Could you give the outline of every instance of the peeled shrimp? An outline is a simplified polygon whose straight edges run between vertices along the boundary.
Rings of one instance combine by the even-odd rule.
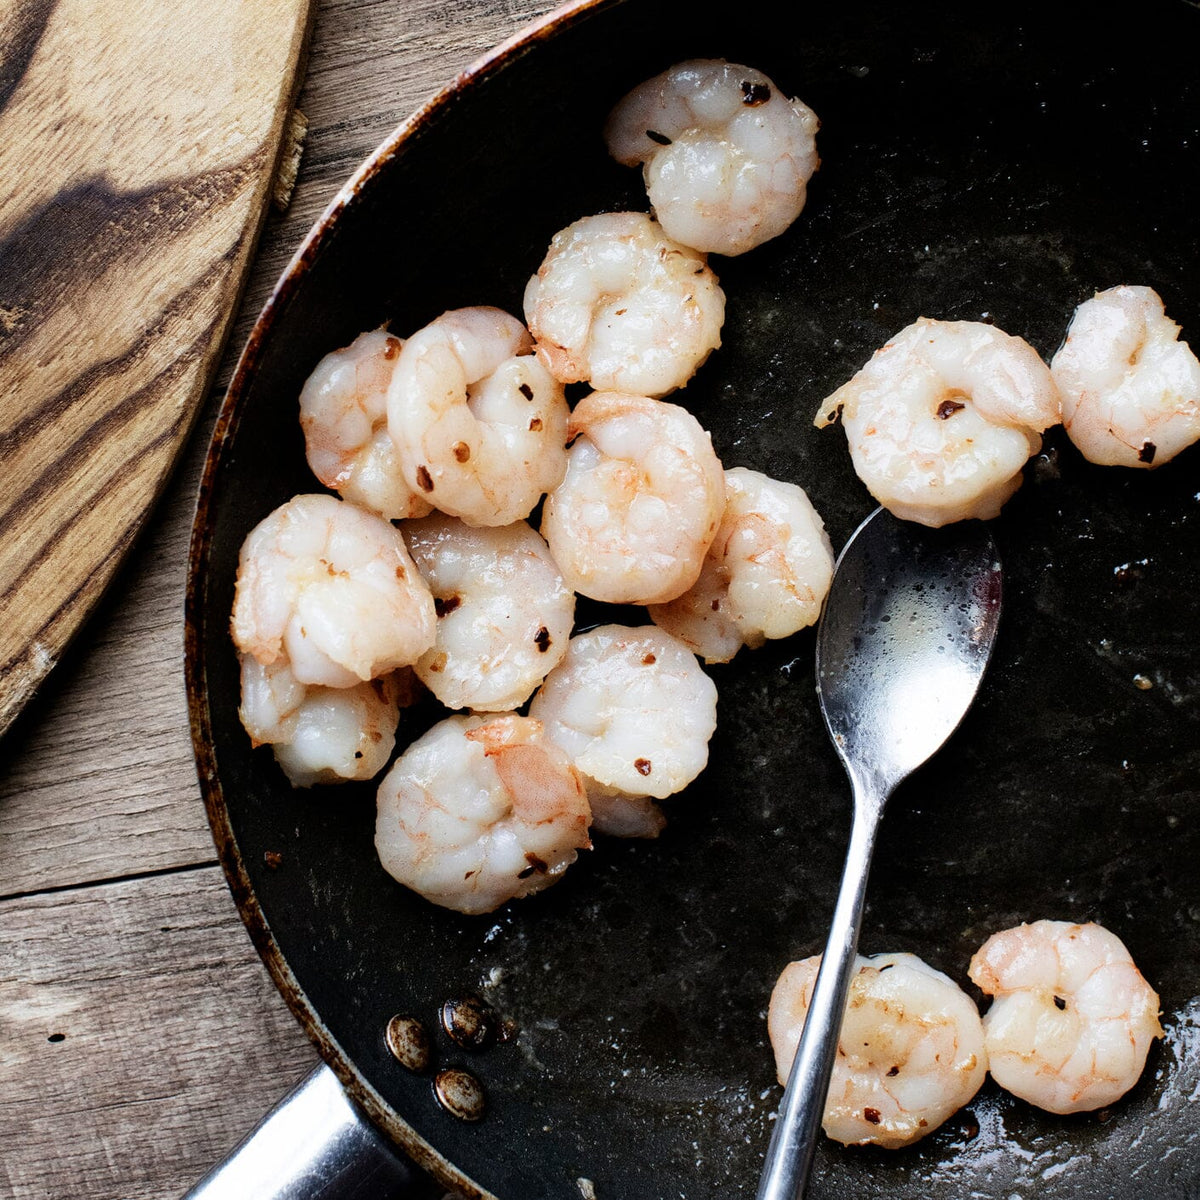
[[[1116,936],[1098,925],[1041,920],[992,935],[972,958],[969,973],[973,983],[995,999],[983,1022],[991,1073],[1000,1086],[1039,1107],[1057,1113],[1092,1111],[1114,1102],[1133,1086],[1140,1076],[1152,1041],[1164,1035],[1158,1020],[1159,999],[1138,970],[1125,946]]]
[[[726,470],[726,507],[718,532],[707,552],[699,579],[687,592],[666,604],[650,606],[649,613],[654,622],[677,637],[708,662],[729,662],[743,645],[758,647],[767,639],[783,638],[817,621],[832,579],[834,554],[822,521],[802,488],[742,467]]]
[[[449,716],[412,744],[393,766],[379,786],[375,846],[385,869],[398,881],[438,905],[469,914],[487,912],[509,900],[538,892],[553,884],[589,843],[587,828],[590,814],[581,777],[562,751],[545,737],[540,721],[514,715],[490,717]]]
[[[413,662],[433,643],[436,630],[433,598],[410,557],[400,532],[385,519],[329,495],[297,495],[269,515],[250,532],[241,549],[232,619],[232,637],[238,650],[269,666],[284,655],[299,683],[347,688]]]
[[[814,424],[831,425],[840,408],[855,470],[872,495],[896,516],[935,527],[967,518],[991,519],[1021,484],[1021,467],[1041,446],[1040,432],[1060,419],[1060,395],[1048,368],[1030,345],[989,325],[973,322],[944,322],[921,318],[894,337],[851,379],[823,402]]]
[[[1186,342],[1179,340],[1180,327],[1165,315],[1162,299],[1149,287],[1119,286],[1099,293],[1076,309],[1065,341],[1050,365],[1062,396],[1064,426],[1073,442],[1091,462],[1144,468],[1161,465],[1200,438],[1200,363]]]
[[[574,594],[567,587],[542,538],[525,521],[502,527],[472,528],[455,519],[439,514],[405,525],[405,532],[414,560],[433,593],[438,616],[436,642],[414,665],[419,677],[447,707],[492,711],[515,709],[526,701],[545,676],[565,656],[574,616]]]
[[[644,604],[666,602],[687,590],[697,580],[708,548],[717,530],[725,504],[724,475],[708,435],[690,413],[679,407],[644,397],[614,393],[592,393],[582,400],[571,415],[570,433],[577,437],[569,452],[566,479],[546,500],[541,529],[569,586],[587,596],[608,602]]]
[[[751,68],[716,60],[691,60],[677,65],[638,86],[618,103],[609,117],[604,134],[610,153],[628,167],[642,162],[647,191],[656,216],[668,237],[701,251],[738,255],[782,233],[795,220],[805,204],[807,182],[819,164],[814,140],[820,121],[802,101],[786,97],[767,76]]]
[[[612,390],[658,397],[683,386],[720,342],[725,297],[703,254],[672,241],[646,214],[623,212],[584,217],[556,234],[541,266],[526,288],[523,311],[536,342],[538,357],[561,382],[589,381],[596,390]]]
[[[655,836],[663,822],[657,807],[641,798],[661,799],[682,789],[700,774],[708,760],[708,744],[716,725],[716,688],[686,646],[656,626],[628,627],[613,624],[599,627],[572,638],[564,662],[550,674],[530,705],[530,714],[545,724],[547,735],[565,750],[584,776],[595,817],[595,829],[624,836]]]
[[[948,977],[907,952],[857,958],[822,1123],[827,1136],[846,1145],[874,1144],[892,1149],[908,1145],[930,1133],[975,1096],[986,1075],[988,1063],[981,1020],[973,1001]],[[778,979],[769,1002],[768,1029],[776,1060],[779,1082],[786,1084],[806,1018],[821,960],[820,955],[789,964]]]
[[[565,472],[568,407],[561,386],[532,354],[532,341],[520,322],[497,308],[477,307],[449,311],[411,337],[404,345],[391,381],[387,402],[388,424],[407,483],[436,508],[477,526],[506,525],[526,517],[544,494],[560,482]]]
[[[271,744],[280,766],[295,788],[371,778],[385,768],[394,748],[401,686],[395,673],[346,688],[310,686],[298,682],[284,657],[266,666],[248,654],[241,657],[241,695],[240,718],[255,745]]]
[[[403,344],[400,339],[381,330],[362,334],[348,346],[323,357],[305,383],[300,395],[300,422],[305,436],[307,461],[320,482],[345,498],[390,519],[425,516],[433,507],[407,485],[387,425],[387,392]]]

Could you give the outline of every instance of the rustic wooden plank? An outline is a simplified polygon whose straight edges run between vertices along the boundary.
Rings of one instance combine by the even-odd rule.
[[[0,1035],[3,1047],[0,1057],[0,1193],[12,1200],[50,1200],[85,1196],[93,1200],[158,1200],[182,1192],[231,1149],[264,1113],[317,1062],[315,1051],[283,1004],[245,934],[219,870],[214,867],[0,903]]]
[[[8,725],[61,655],[66,643],[95,605],[160,491],[186,436],[217,363],[271,188],[280,140],[290,113],[311,9],[310,0],[260,0],[243,6],[205,0],[178,7],[147,0],[60,0],[10,7],[0,43],[0,174],[7,182],[0,199],[0,470],[7,483],[0,504],[0,731]]]
[[[213,394],[173,484],[90,626],[25,714],[0,742],[0,896],[211,860],[214,852],[194,780],[182,672],[182,595],[194,493],[218,396]],[[356,164],[410,112],[480,53],[552,6],[547,0],[525,0],[500,6],[493,0],[471,0],[450,6],[427,0],[400,5],[336,0],[317,12],[308,78],[298,104],[310,121],[305,153],[289,211],[268,220],[246,296],[218,382],[223,385],[254,318],[297,243]]]

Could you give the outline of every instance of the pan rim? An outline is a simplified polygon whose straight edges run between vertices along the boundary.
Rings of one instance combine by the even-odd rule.
[[[286,961],[255,894],[232,827],[214,755],[207,675],[202,652],[206,619],[207,567],[214,534],[214,488],[221,464],[239,426],[250,381],[254,377],[265,341],[270,337],[278,317],[304,281],[318,255],[335,232],[342,212],[357,202],[361,192],[388,163],[403,156],[411,143],[436,127],[439,117],[465,94],[481,86],[546,41],[602,11],[618,7],[627,0],[569,0],[524,27],[477,58],[404,120],[362,161],[311,226],[271,290],[240,353],[211,434],[198,490],[189,548],[184,603],[184,664],[191,740],[199,784],[218,857],[233,899],[253,944],[281,996],[324,1061],[377,1128],[381,1129],[419,1166],[444,1186],[456,1189],[468,1200],[499,1200],[460,1171],[387,1103],[329,1031]]]

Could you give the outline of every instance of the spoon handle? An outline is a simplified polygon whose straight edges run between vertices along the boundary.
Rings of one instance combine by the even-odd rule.
[[[872,852],[885,797],[855,782],[854,820],[836,907],[809,1009],[768,1150],[756,1200],[799,1200],[807,1183],[824,1108],[855,959]]]

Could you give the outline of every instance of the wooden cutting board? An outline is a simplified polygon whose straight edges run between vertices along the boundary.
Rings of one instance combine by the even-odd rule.
[[[0,347],[0,732],[7,728],[96,603],[166,481],[210,382],[275,182],[286,134],[297,130],[293,109],[313,6],[310,0],[0,0]]]

